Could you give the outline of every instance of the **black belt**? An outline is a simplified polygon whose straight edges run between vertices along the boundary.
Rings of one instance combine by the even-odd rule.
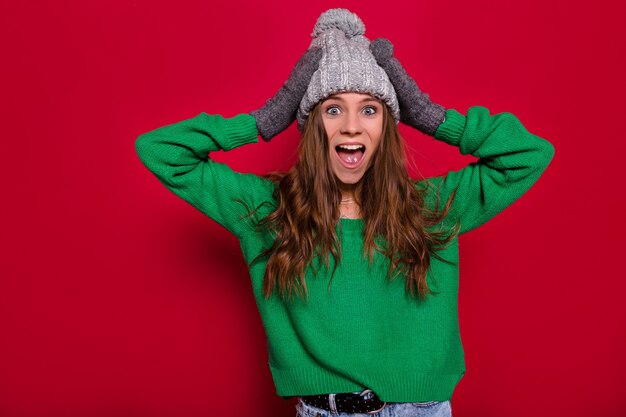
[[[375,393],[368,389],[360,393],[345,393],[317,395],[304,396],[300,397],[303,402],[308,405],[336,413],[360,413],[373,414],[379,412],[385,407],[386,403],[378,398]]]

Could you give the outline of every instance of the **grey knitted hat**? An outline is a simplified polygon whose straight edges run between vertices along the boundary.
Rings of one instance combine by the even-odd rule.
[[[395,91],[386,73],[377,63],[369,48],[370,41],[364,36],[365,26],[358,16],[346,9],[329,9],[319,16],[312,34],[313,40],[310,47],[318,47],[322,49],[323,53],[318,69],[313,75],[297,112],[298,126],[301,130],[309,114],[316,104],[333,94],[343,92],[351,92],[368,93],[387,104],[395,120],[399,122],[400,112]]]

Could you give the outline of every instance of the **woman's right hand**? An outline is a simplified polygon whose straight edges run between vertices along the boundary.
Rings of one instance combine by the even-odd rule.
[[[256,119],[257,129],[262,138],[267,141],[287,128],[296,118],[296,114],[302,99],[307,90],[312,76],[318,68],[319,62],[322,56],[322,50],[319,48],[310,48],[300,58],[292,70],[288,79],[275,95],[266,102],[264,106],[249,113]]]

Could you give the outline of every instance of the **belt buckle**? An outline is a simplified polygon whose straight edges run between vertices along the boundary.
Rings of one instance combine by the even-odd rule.
[[[371,394],[374,394],[372,390],[370,389],[365,389],[365,390],[358,394],[363,397],[367,397]],[[385,408],[387,403],[385,402],[383,402],[383,404],[381,408],[371,411],[365,413],[367,414],[375,414],[380,412]]]

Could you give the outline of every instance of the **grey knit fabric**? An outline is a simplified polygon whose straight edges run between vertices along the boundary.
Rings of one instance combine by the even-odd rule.
[[[302,99],[297,115],[298,125],[301,130],[309,114],[317,103],[336,93],[345,92],[353,92],[368,93],[387,104],[395,120],[400,121],[400,111],[395,91],[386,73],[377,63],[369,48],[370,41],[364,36],[365,26],[357,15],[345,9],[332,9],[325,12],[319,17],[312,33],[313,39],[310,48],[320,47],[323,52],[317,71],[313,74],[307,90]]]
[[[301,57],[292,70],[288,79],[275,95],[269,99],[262,107],[249,113],[256,119],[257,129],[263,140],[268,141],[291,125],[295,119],[300,102],[307,88],[313,74],[317,70],[319,61],[322,55],[321,49],[317,48],[309,48]]]
[[[393,55],[393,45],[387,39],[381,38],[373,40],[370,44],[370,50],[380,66],[384,68],[394,86],[400,106],[401,112],[401,121],[406,124],[413,127],[430,136],[434,136],[439,126],[445,119],[446,109],[442,106],[431,101],[428,94],[422,92],[414,80],[409,75],[397,59]]]

